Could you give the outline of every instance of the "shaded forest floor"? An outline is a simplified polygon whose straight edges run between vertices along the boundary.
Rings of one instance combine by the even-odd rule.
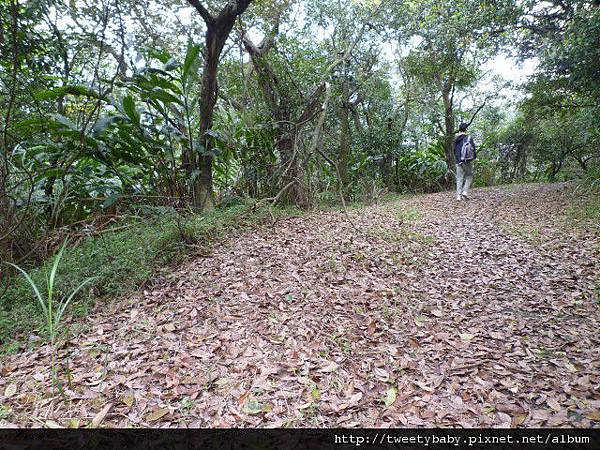
[[[455,202],[450,193],[425,195],[349,211],[358,233],[341,212],[319,212],[278,222],[274,229],[262,228],[214,249],[211,255],[188,262],[153,289],[98,309],[87,319],[85,330],[60,348],[60,373],[65,385],[65,397],[51,395],[50,349],[46,346],[4,358],[0,366],[0,426],[195,426],[206,427],[253,426],[381,427],[392,426],[580,426],[600,426],[600,230],[596,221],[571,215],[572,187],[557,185],[522,185],[474,190],[471,202]]]

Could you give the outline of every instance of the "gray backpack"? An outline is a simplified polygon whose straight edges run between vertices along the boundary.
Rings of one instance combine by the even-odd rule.
[[[462,162],[466,162],[470,161],[474,159],[474,148],[473,141],[471,136],[466,135],[466,136],[462,144],[461,153],[461,160]]]

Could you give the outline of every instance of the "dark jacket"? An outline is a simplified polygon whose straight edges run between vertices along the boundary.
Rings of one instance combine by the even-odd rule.
[[[470,138],[472,139],[469,135],[463,132],[461,132],[455,137],[454,144],[454,149],[456,162],[459,163],[461,158],[461,152],[463,143],[466,138]],[[476,152],[476,148],[474,140],[473,141],[474,158],[475,160],[477,156]]]

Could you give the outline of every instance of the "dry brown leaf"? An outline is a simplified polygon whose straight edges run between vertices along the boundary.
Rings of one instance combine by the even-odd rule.
[[[375,368],[374,371],[375,375],[379,380],[383,382],[388,382],[390,378],[390,377],[389,373],[385,370],[380,368]]]
[[[107,414],[112,407],[112,403],[109,403],[103,407],[101,411],[99,411],[93,419],[91,423],[91,427],[93,428],[97,428],[104,420]]]
[[[356,405],[363,397],[363,393],[361,392],[359,392],[351,396],[348,402],[350,407]]]
[[[596,410],[594,411],[588,412],[584,414],[587,419],[588,417],[588,419],[600,422],[600,410]]]
[[[328,373],[334,372],[335,371],[339,368],[339,364],[338,364],[334,362],[329,362],[327,365],[320,369],[319,368],[319,372]]]
[[[512,403],[505,403],[503,404],[497,404],[495,408],[499,411],[509,414],[513,415],[518,414],[522,414],[525,410],[520,406],[516,404]]]
[[[373,335],[376,331],[377,325],[376,321],[372,319],[370,319],[368,325],[368,333],[369,335]]]
[[[428,318],[424,316],[417,316],[414,320],[415,324],[419,327],[425,327],[428,321]]]
[[[504,340],[506,336],[503,334],[499,332],[491,331],[493,332],[489,332],[489,336],[497,340]]]
[[[130,408],[132,407],[135,399],[133,395],[126,395],[122,397],[121,398],[122,403],[129,407]]]
[[[4,395],[5,397],[9,398],[13,396],[17,393],[17,386],[15,383],[11,383],[5,388]]]
[[[162,418],[169,413],[169,409],[167,408],[160,408],[147,415],[146,420],[149,422],[153,422],[158,420]]]
[[[60,424],[55,421],[51,420],[47,420],[45,423],[46,428],[55,429],[59,429],[63,428]]]
[[[512,425],[514,427],[518,427],[523,424],[528,417],[528,415],[524,414],[517,414],[513,416]]]
[[[428,392],[432,393],[435,392],[435,389],[421,382],[417,382],[419,381],[415,382],[416,385],[425,391]]]
[[[245,404],[251,393],[251,390],[247,390],[240,396],[239,396],[237,400],[239,405],[241,405]]]
[[[548,398],[546,401],[546,402],[553,410],[557,412],[561,411],[562,408],[560,404],[556,399],[552,398]]]

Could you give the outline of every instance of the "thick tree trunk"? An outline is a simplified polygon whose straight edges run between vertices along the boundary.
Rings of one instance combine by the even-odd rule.
[[[295,130],[291,129],[293,125],[289,127],[281,127],[289,129],[284,135],[279,137],[277,146],[281,157],[281,181],[279,189],[287,188],[280,198],[282,203],[292,204],[299,206],[307,206],[308,201],[307,194],[303,184],[302,179],[304,172],[299,162],[295,140],[296,140]]]
[[[193,206],[201,210],[210,210],[214,208],[214,197],[212,179],[212,170],[213,158],[209,153],[211,149],[211,142],[206,132],[211,129],[213,124],[214,108],[217,98],[217,69],[220,55],[227,36],[220,39],[215,29],[209,28],[206,35],[206,53],[202,81],[202,85],[200,97],[200,116],[199,141],[202,147],[196,150],[194,155],[191,155],[192,173],[187,174],[194,177],[192,186]]]
[[[200,101],[200,119],[199,140],[201,147],[183,155],[183,165],[187,175],[191,178],[192,203],[195,208],[201,210],[209,210],[214,208],[214,198],[212,178],[212,170],[213,158],[211,154],[211,141],[207,133],[212,127],[213,123],[214,108],[217,100],[217,72],[219,60],[224,46],[237,18],[247,9],[252,0],[237,0],[228,2],[217,17],[213,17],[203,5],[197,0],[187,0],[196,9],[206,23],[207,29],[205,39],[206,44]]]

